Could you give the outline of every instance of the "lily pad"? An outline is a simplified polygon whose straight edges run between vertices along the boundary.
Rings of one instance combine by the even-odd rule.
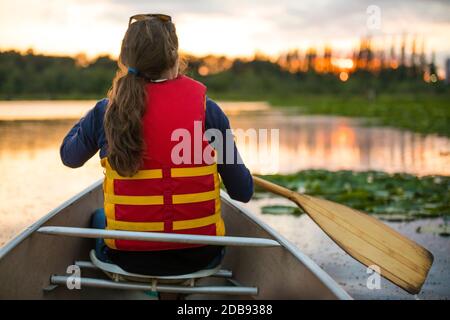
[[[430,226],[432,225],[418,227],[416,230],[419,233],[427,233],[436,234],[443,237],[449,237],[450,235],[450,225],[446,224],[440,224],[436,226]]]
[[[264,214],[281,215],[289,215],[300,216],[302,213],[298,207],[282,205],[271,205],[267,206],[263,206],[260,211]]]
[[[263,178],[298,192],[321,197],[371,214],[375,214],[383,219],[391,221],[409,221],[413,219],[444,217],[450,217],[450,176],[432,176],[418,177],[413,175],[402,173],[391,174],[384,172],[375,171],[357,172],[345,170],[339,171],[313,170],[305,170],[294,174],[284,175],[268,175]],[[262,195],[269,196],[270,194],[256,187],[256,190],[262,192],[258,196]],[[390,220],[387,216],[391,216]]]
[[[415,218],[414,217],[402,214],[375,214],[374,216],[379,219],[382,220],[392,222],[407,222],[415,220]]]

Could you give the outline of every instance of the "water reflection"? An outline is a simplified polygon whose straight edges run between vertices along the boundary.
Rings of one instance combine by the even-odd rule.
[[[408,172],[421,175],[432,174],[450,175],[449,159],[450,139],[434,136],[423,137],[419,135],[394,129],[374,127],[370,128],[363,127],[356,121],[345,118],[300,116],[296,114],[279,110],[272,110],[264,104],[256,104],[222,103],[234,128],[280,128],[279,161],[278,171],[251,161],[261,151],[254,145],[242,149],[242,156],[254,172],[277,172],[286,173],[310,168],[367,170],[371,169]],[[2,178],[0,186],[0,246],[8,239],[62,202],[101,177],[102,173],[97,156],[86,163],[82,168],[75,170],[62,166],[59,157],[59,147],[62,139],[76,120],[54,120],[52,121],[0,121],[0,174]],[[37,114],[41,106],[48,117],[64,118],[64,109],[68,118],[73,119],[82,115],[92,106],[93,102],[63,102],[51,103],[56,112],[52,115],[50,106],[41,102],[34,105],[33,114]],[[27,107],[23,108],[17,103],[1,102],[0,107],[0,117],[5,114],[14,114],[15,118],[26,119],[31,116],[27,113],[33,104],[27,101]]]
[[[48,122],[40,122],[0,123],[0,174],[2,178],[0,185],[0,246],[9,239],[52,209],[101,177],[101,172],[98,158],[92,159],[82,168],[75,170],[63,166],[59,157],[59,146],[62,139],[74,121]]]
[[[331,170],[349,169],[354,170],[380,170],[390,172],[406,172],[420,175],[439,174],[450,175],[450,139],[433,135],[423,136],[414,133],[391,128],[363,126],[360,121],[343,117],[303,116],[282,111],[263,110],[251,115],[230,115],[230,121],[235,128],[280,128],[279,167],[271,173],[287,173],[305,169],[320,168]],[[242,157],[247,161],[253,159],[258,152],[257,146],[241,148]],[[253,163],[253,172],[269,173],[266,167]]]

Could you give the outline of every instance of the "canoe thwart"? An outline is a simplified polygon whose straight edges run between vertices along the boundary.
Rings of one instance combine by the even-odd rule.
[[[87,261],[75,261],[75,263],[74,264],[80,268],[91,269],[97,269],[99,268],[92,263],[93,262]]]
[[[246,237],[222,236],[210,236],[196,235],[150,232],[141,232],[129,231],[111,230],[84,228],[65,227],[55,226],[46,226],[38,229],[37,232],[42,234],[66,236],[76,237],[91,238],[118,239],[127,240],[150,241],[172,242],[183,243],[213,245],[236,246],[269,247],[276,247],[281,245],[274,239]]]
[[[162,293],[200,294],[212,294],[235,295],[252,295],[254,296],[258,294],[258,289],[255,287],[249,287],[243,286],[239,287],[233,286],[197,286],[167,285],[160,285],[152,286],[152,284],[135,283],[127,282],[117,282],[109,280],[90,278],[86,278],[80,277],[80,284],[81,288],[86,287],[90,287],[111,289],[132,290],[154,291]],[[51,283],[57,285],[66,285],[68,280],[72,279],[68,276],[53,275],[51,278]]]

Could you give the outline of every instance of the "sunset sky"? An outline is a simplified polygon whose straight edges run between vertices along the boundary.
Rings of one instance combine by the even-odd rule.
[[[272,56],[286,49],[298,48],[304,49],[310,46],[321,47],[327,43],[343,55],[357,45],[359,37],[371,33],[375,36],[379,45],[389,46],[393,35],[399,39],[404,34],[426,39],[427,52],[436,51],[438,64],[442,65],[445,58],[450,56],[450,0],[400,0],[396,1],[354,0],[202,0],[193,1],[179,0],[154,0],[150,1],[122,0],[0,0],[0,50],[12,49],[25,50],[32,47],[36,52],[55,54],[74,54],[85,52],[91,57],[105,53],[117,56],[121,39],[126,29],[129,16],[136,13],[149,13],[160,12],[172,15],[177,27],[182,51],[201,55],[211,53],[232,56],[248,56],[259,50]],[[369,30],[366,23],[368,16],[366,10],[369,5],[377,5],[381,11],[381,29]]]

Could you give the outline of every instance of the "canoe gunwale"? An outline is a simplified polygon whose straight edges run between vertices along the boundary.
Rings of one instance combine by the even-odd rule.
[[[221,199],[226,202],[231,206],[236,208],[249,219],[259,226],[269,234],[284,248],[297,258],[309,270],[339,299],[344,300],[354,300],[332,277],[321,268],[309,257],[287,239],[253,214],[251,211],[244,207],[238,202],[230,198],[228,194],[221,189]]]

